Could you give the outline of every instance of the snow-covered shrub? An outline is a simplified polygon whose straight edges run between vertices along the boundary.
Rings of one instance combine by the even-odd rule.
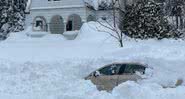
[[[125,18],[123,23],[123,27],[125,30],[125,34],[133,38],[138,38],[142,39],[155,38],[159,39],[166,38],[179,38],[180,36],[179,32],[175,31],[172,26],[170,26],[166,18],[164,17],[163,10],[159,4],[151,1],[145,2],[144,2],[140,1],[142,2],[137,2],[136,4],[129,6],[126,7],[126,9]]]
[[[5,39],[8,33],[13,32],[18,32],[23,30],[24,28],[25,12],[24,13],[26,6],[26,4],[27,0],[14,0],[8,1],[10,0],[1,0],[0,3],[0,15],[1,13],[0,20],[0,39]]]

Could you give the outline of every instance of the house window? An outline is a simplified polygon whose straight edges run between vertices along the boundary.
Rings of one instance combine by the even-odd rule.
[[[47,31],[47,26],[46,19],[42,16],[38,16],[34,18],[33,23],[33,30],[38,31]]]
[[[69,20],[66,27],[67,27],[66,30],[68,31],[72,31],[73,26],[71,25],[73,25],[72,20]]]
[[[43,29],[44,25],[43,27],[43,21],[41,20],[36,20],[35,22],[35,26],[34,30],[41,31],[45,30]]]
[[[68,19],[66,26],[66,31],[71,31],[80,30],[80,29],[82,25],[82,21],[80,16],[76,14],[73,14],[69,16]]]
[[[36,23],[35,27],[42,27],[43,25],[43,21],[41,20],[37,20]]]
[[[63,34],[64,32],[64,26],[65,28],[64,23],[64,22],[63,18],[59,15],[56,15],[52,17],[50,23],[50,32],[53,34]]]

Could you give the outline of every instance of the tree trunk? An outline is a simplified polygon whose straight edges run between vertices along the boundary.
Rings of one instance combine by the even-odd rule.
[[[183,27],[183,19],[181,15],[180,17],[180,28],[182,31]]]
[[[123,40],[119,40],[120,46],[121,47],[123,47]]]
[[[114,24],[113,22],[115,28],[116,26],[116,11],[115,6],[116,2],[115,4],[114,0],[112,0],[113,4],[112,6],[113,8],[113,18]]]
[[[178,18],[179,20],[178,16],[174,16],[176,17],[176,27],[178,30],[179,26],[179,22]]]

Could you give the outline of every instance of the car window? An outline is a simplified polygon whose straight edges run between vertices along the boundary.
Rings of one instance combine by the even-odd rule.
[[[127,64],[125,69],[125,73],[135,73],[137,71],[142,72],[144,75],[145,71],[145,67],[137,64]]]
[[[118,74],[120,75],[124,73],[125,73],[126,64],[117,64],[120,66]]]
[[[116,74],[121,75],[124,73],[136,73],[136,71],[138,71],[144,74],[145,72],[146,67],[143,66],[138,64],[112,64],[110,65],[105,67],[99,70],[99,73],[103,75],[118,75]]]
[[[99,70],[100,74],[107,75],[116,75],[118,73],[119,67],[118,68],[116,64],[111,64],[113,65],[107,66]]]
[[[134,73],[134,68],[135,66],[131,64],[127,64],[125,69],[125,73]]]
[[[134,69],[136,73],[136,71],[138,71],[144,74],[145,74],[146,67],[139,65],[135,65]]]

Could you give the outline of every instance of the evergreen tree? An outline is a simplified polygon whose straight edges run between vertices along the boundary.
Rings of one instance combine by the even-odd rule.
[[[0,0],[0,15],[1,13],[0,20],[0,39],[4,39],[6,38],[8,33],[13,32],[18,32],[23,30],[24,28],[25,13],[24,12],[26,8],[26,4],[27,0]]]
[[[171,26],[169,25],[167,20],[164,16],[163,14],[163,10],[159,4],[152,1],[148,1],[144,2],[142,1],[140,1],[135,4],[130,6],[127,6],[126,9],[125,18],[123,23],[123,27],[127,35],[133,38],[138,38],[142,39],[155,38],[160,39],[165,38],[176,37],[180,37],[180,35],[178,33],[171,30]]]

